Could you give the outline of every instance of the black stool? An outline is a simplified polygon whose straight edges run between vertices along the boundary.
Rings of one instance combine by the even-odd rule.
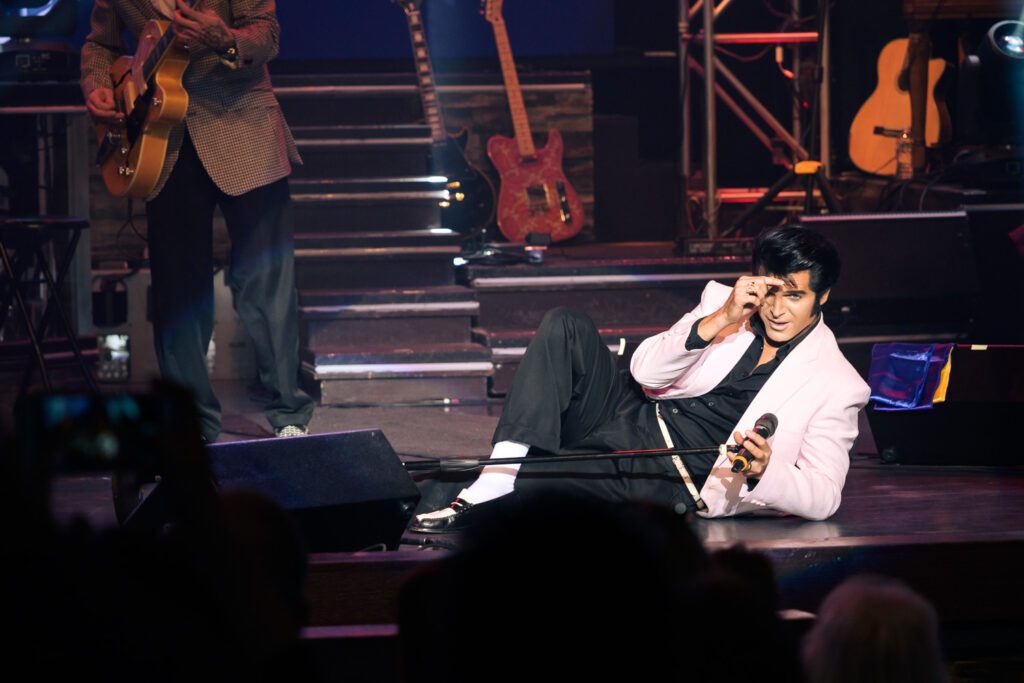
[[[91,391],[98,392],[94,377],[86,363],[69,317],[60,297],[65,279],[83,230],[87,229],[89,225],[86,219],[67,217],[24,217],[0,219],[0,257],[3,267],[0,277],[0,328],[4,324],[13,299],[24,320],[29,338],[46,390],[52,391],[52,383],[46,367],[41,341],[44,337],[53,311],[60,317],[68,341]],[[38,329],[34,327],[21,289],[26,285],[37,285],[43,282],[48,286],[48,297]],[[48,243],[64,246],[63,254],[56,266],[56,273],[51,273],[43,249]],[[18,398],[24,397],[31,380],[33,364],[29,362],[22,377]],[[34,262],[43,280],[38,278],[22,281],[23,276]]]

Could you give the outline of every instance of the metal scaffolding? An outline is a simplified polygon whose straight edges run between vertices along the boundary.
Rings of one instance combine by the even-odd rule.
[[[829,97],[828,22],[824,21],[822,31],[789,32],[715,33],[714,22],[731,4],[733,0],[720,0],[713,10],[703,12],[701,33],[691,34],[691,24],[705,5],[704,0],[697,0],[691,8],[688,0],[679,0],[678,9],[680,104],[682,118],[682,133],[680,171],[682,186],[682,201],[681,224],[684,230],[688,227],[689,203],[692,196],[689,185],[693,159],[691,144],[692,123],[690,114],[691,74],[695,74],[704,80],[704,187],[701,218],[709,239],[714,240],[721,236],[719,225],[719,209],[723,200],[750,201],[751,188],[719,188],[717,180],[717,130],[715,114],[719,98],[769,152],[774,152],[772,138],[761,126],[765,126],[789,149],[796,162],[811,159],[811,153],[800,144],[801,130],[799,111],[795,106],[789,128],[778,120],[714,53],[715,44],[784,45],[814,44],[821,40],[820,87],[817,99],[819,123],[820,157],[827,175],[827,162],[831,154],[831,136],[829,122]],[[753,113],[762,120],[760,125],[718,81],[719,74]],[[703,48],[703,63],[689,55],[690,42],[700,42]],[[777,193],[784,199],[803,197],[803,193]],[[798,0],[792,0],[793,18],[799,19]],[[793,54],[793,72],[799,69],[799,54]]]

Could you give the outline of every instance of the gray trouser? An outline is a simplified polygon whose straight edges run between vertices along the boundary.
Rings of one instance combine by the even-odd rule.
[[[203,436],[213,442],[221,428],[221,406],[212,388],[206,365],[206,353],[213,331],[213,210],[219,206],[225,218],[231,242],[231,262],[227,280],[233,294],[234,305],[254,346],[259,379],[270,396],[264,411],[271,426],[304,425],[310,420],[315,402],[298,388],[298,319],[295,283],[291,207],[287,178],[236,196],[225,195],[210,179],[186,133],[176,165],[160,194],[147,204],[148,233],[152,279],[152,314],[157,359],[164,378],[181,384],[195,393]]]

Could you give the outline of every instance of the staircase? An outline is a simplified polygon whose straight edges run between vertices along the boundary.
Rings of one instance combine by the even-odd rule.
[[[420,105],[416,89],[383,82],[368,85],[355,78],[311,85],[306,77],[276,77],[277,92],[304,161],[290,179],[295,219],[296,282],[299,289],[303,384],[324,404],[349,405],[450,402],[486,399],[487,379],[493,371],[487,348],[471,339],[471,320],[479,309],[472,289],[455,284],[453,259],[460,254],[462,237],[441,225],[439,202],[446,197],[445,178],[430,175],[430,129],[416,123]]]
[[[737,257],[674,257],[672,243],[618,243],[552,250],[542,266],[523,264],[502,266],[470,265],[461,270],[460,277],[475,292],[480,308],[473,337],[491,350],[495,368],[490,384],[491,395],[500,396],[506,392],[527,345],[546,311],[562,305],[581,310],[593,319],[606,343],[619,359],[621,368],[625,369],[637,345],[646,338],[668,328],[698,303],[706,282],[711,278],[730,283],[749,271],[749,260]]]

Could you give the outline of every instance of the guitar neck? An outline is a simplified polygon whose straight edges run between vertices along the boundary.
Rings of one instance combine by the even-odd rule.
[[[444,126],[440,103],[438,98],[421,15],[418,9],[406,10],[416,70],[417,80],[426,121],[430,128],[432,140],[436,143],[444,142],[448,136]]]
[[[532,158],[536,156],[536,150],[534,145],[515,65],[505,24],[503,19],[499,18],[491,22],[493,28],[515,133],[515,137],[520,155],[525,158]]]
[[[142,68],[142,78],[143,82],[148,82],[160,65],[169,48],[177,38],[177,36],[172,23],[153,47],[146,59]],[[189,4],[192,8],[197,10],[202,8],[205,0],[197,0]]]

